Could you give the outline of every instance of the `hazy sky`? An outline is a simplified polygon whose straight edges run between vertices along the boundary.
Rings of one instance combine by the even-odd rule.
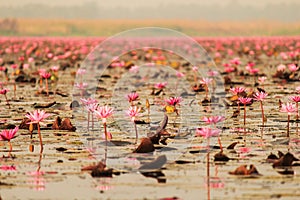
[[[236,2],[242,5],[260,6],[264,6],[267,4],[276,4],[283,3],[287,4],[294,3],[299,3],[299,0],[94,0],[99,6],[104,7],[111,7],[120,6],[129,8],[143,6],[156,6],[162,4],[164,5],[169,4],[203,4],[207,5],[212,4],[220,4],[218,5],[227,4],[232,2]],[[50,5],[79,5],[87,2],[90,0],[6,0],[0,1],[0,6],[20,6],[25,5],[31,3],[36,3]]]

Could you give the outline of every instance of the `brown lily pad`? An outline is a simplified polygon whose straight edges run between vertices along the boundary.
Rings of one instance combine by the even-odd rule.
[[[59,116],[57,117],[56,118],[52,125],[52,129],[57,130],[64,130],[75,131],[76,129],[77,128],[73,126],[69,118],[65,118],[62,122],[62,120]]]
[[[214,155],[214,161],[219,161],[226,162],[230,160],[230,158],[222,152],[220,152]]]
[[[234,142],[228,146],[227,149],[234,149],[234,147],[240,142]]]
[[[153,144],[150,138],[143,138],[140,144],[137,148],[137,149],[134,150],[133,153],[149,153],[154,151],[155,149]]]
[[[260,175],[258,171],[255,166],[251,164],[249,167],[249,168],[248,170],[247,165],[242,165],[237,168],[233,171],[229,172],[229,174],[236,175]]]
[[[35,103],[33,106],[35,109],[45,108],[49,108],[56,104],[56,101],[52,102],[44,104]]]
[[[29,128],[30,124],[28,124],[32,121],[31,120],[27,118],[23,118],[19,126],[19,129],[25,129],[29,130]],[[37,128],[37,124],[33,124],[33,130],[36,130]]]
[[[294,160],[295,161],[299,161],[299,159],[297,159],[294,155],[289,152],[279,158],[278,160],[273,163],[273,167],[275,168],[280,167],[285,167],[292,166]]]

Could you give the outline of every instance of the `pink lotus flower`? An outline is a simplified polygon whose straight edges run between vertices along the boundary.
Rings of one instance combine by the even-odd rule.
[[[197,66],[193,66],[192,69],[195,73],[196,72],[198,71],[198,67]]]
[[[250,66],[248,67],[252,68],[256,65],[255,64],[254,62],[248,62],[247,66]]]
[[[285,112],[289,114],[287,115],[290,115],[296,112],[297,111],[295,105],[292,103],[285,103],[287,104],[282,104],[282,109],[281,107],[280,112]]]
[[[19,129],[18,127],[13,128],[15,129],[6,130],[2,130],[0,134],[0,140],[5,141],[9,141],[15,137],[16,137],[16,134]]]
[[[60,67],[58,66],[52,66],[50,69],[55,72],[57,72],[58,71]]]
[[[75,83],[75,87],[80,90],[85,90],[88,86],[88,84],[86,83]]]
[[[208,117],[203,117],[202,120],[208,124],[215,124],[219,122],[221,122],[225,120],[225,117],[223,116],[212,116]]]
[[[236,65],[240,65],[241,63],[240,58],[237,57],[233,58],[231,61],[230,59],[230,63]]]
[[[248,70],[250,74],[257,74],[259,71],[259,69],[257,68],[252,68]]]
[[[290,96],[289,98],[290,100],[295,102],[296,103],[300,102],[300,96]]]
[[[262,124],[264,125],[265,118],[264,117],[264,112],[263,105],[262,101],[268,96],[268,93],[264,92],[260,91],[262,92],[257,92],[253,95],[255,100],[258,101],[260,101],[261,110],[262,114]]]
[[[79,68],[76,73],[78,75],[82,75],[86,73],[86,70],[84,69]]]
[[[261,84],[263,84],[267,78],[266,76],[261,76],[263,77],[258,77],[258,82]]]
[[[259,101],[263,101],[268,95],[268,93],[264,92],[260,91],[262,92],[257,92],[253,95],[255,100]]]
[[[37,109],[39,110],[34,110],[32,113],[30,112],[24,116],[31,120],[30,124],[37,124],[42,122],[47,118],[52,115],[47,113],[43,110],[41,110]]]
[[[12,165],[2,165],[1,167],[0,165],[0,169],[4,171],[16,171],[16,166]]]
[[[130,117],[131,117],[131,121],[133,122],[136,135],[135,144],[137,143],[138,137],[138,133],[135,121],[135,118],[140,114],[138,113],[142,110],[141,109],[135,106],[131,106],[131,108],[130,106],[127,112],[126,110],[126,114]]]
[[[220,132],[220,130],[218,129],[206,128],[206,127],[204,128],[200,128],[196,129],[196,136],[201,136],[205,138],[209,138],[211,137],[218,136]]]
[[[4,95],[8,106],[10,109],[9,99],[8,101],[7,95],[6,95],[9,90],[10,89],[4,88],[2,89],[0,89],[0,94]],[[0,85],[1,87],[1,83]]]
[[[2,88],[4,89],[0,89],[0,94],[5,95],[6,95],[6,93],[10,90],[6,88]]]
[[[81,98],[80,100],[84,105],[95,104],[93,103],[98,103],[98,101],[97,100],[93,98],[89,98],[85,99],[86,98]]]
[[[129,108],[127,112],[126,110],[126,114],[131,117],[131,121],[135,122],[133,121],[135,121],[135,116],[136,118],[139,114],[141,110],[141,108],[139,108],[136,106],[132,106],[130,107]]]
[[[244,97],[239,97],[238,99],[242,104],[247,105],[245,104],[250,104],[252,102],[252,98]]]
[[[296,93],[300,94],[300,86],[299,86],[298,87],[297,86],[295,90],[296,92]]]
[[[132,102],[137,100],[139,97],[138,93],[134,92],[129,94],[126,96],[126,97],[129,103],[133,103]]]
[[[29,69],[30,65],[27,63],[26,62],[23,66],[24,71],[25,70]]]
[[[300,96],[293,96],[289,97],[290,100],[295,102],[296,103],[297,117],[296,119],[299,120],[299,107],[298,103],[300,102]]]
[[[39,68],[41,69],[38,69],[38,72],[41,77],[41,73],[42,74],[47,72],[47,70],[43,68]]]
[[[165,100],[166,103],[172,106],[180,105],[180,102],[182,102],[182,98],[180,97],[170,97],[170,98]]]
[[[97,111],[98,106],[99,106],[97,102],[95,103],[90,103],[86,105],[86,108],[89,112],[94,113],[95,111],[96,109]]]
[[[16,135],[16,134],[19,129],[18,127],[13,128],[15,129],[6,130],[2,130],[0,134],[0,140],[5,141],[7,141],[9,146],[9,153],[8,155],[9,157],[12,151],[12,145],[10,141],[12,139],[17,136]]]
[[[288,67],[291,72],[295,72],[300,68],[298,67],[294,64],[289,64]]]
[[[139,66],[133,65],[135,66],[132,66],[129,70],[130,72],[137,73],[139,72]]]
[[[200,81],[200,83],[205,85],[209,85],[213,80],[212,78],[202,78]]]
[[[208,76],[213,77],[217,76],[219,74],[218,71],[209,70],[207,73]]]
[[[177,71],[176,70],[176,74],[177,78],[181,78],[185,76],[185,74],[181,72]]]
[[[251,103],[252,102],[252,98],[250,98],[244,97],[246,98],[242,97],[240,97],[238,98],[239,102],[242,102],[240,103],[244,104],[244,128],[246,125],[246,105]]]
[[[285,70],[286,68],[286,66],[282,64],[281,64],[277,66],[277,71],[281,72]]]
[[[247,90],[243,87],[237,87],[233,88],[229,88],[231,89],[229,90],[232,94],[237,95],[238,95],[246,91]]]
[[[99,119],[101,118],[104,124],[105,122],[106,124],[106,119],[112,115],[113,113],[113,111],[114,109],[106,105],[107,106],[101,106],[97,108],[98,109],[93,112],[95,113],[97,118]]]
[[[12,64],[11,67],[13,69],[17,69],[18,67],[18,65],[16,64]]]
[[[166,87],[167,83],[168,82],[159,82],[161,83],[156,83],[154,86],[155,88],[160,89],[164,89]]]
[[[40,76],[45,79],[49,79],[51,77],[51,73],[47,72],[42,72],[41,71]]]
[[[281,108],[280,112],[284,112],[288,113],[288,117],[287,128],[287,137],[289,137],[289,127],[290,115],[296,112],[297,112],[297,110],[295,106],[293,105],[295,104],[289,103],[285,103],[287,104],[282,104],[282,108]]]
[[[236,69],[234,67],[228,66],[229,67],[225,67],[225,69],[224,69],[226,73],[230,73],[235,71]]]
[[[30,63],[34,62],[34,58],[30,57],[28,59],[29,64]]]

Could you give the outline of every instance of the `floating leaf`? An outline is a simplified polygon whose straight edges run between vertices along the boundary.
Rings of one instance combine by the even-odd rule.
[[[149,139],[151,138],[143,138],[140,145],[138,146],[136,150],[133,151],[133,153],[149,153],[154,151],[155,149],[153,144],[151,140]]]

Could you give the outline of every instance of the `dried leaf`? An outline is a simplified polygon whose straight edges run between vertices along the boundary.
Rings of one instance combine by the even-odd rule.
[[[146,108],[149,109],[150,108],[150,104],[148,99],[146,99]]]
[[[258,171],[255,166],[251,164],[249,167],[249,169],[247,169],[247,165],[242,165],[235,169],[234,171],[230,172],[229,173],[229,174],[236,175],[260,175]]]
[[[75,131],[76,129],[77,128],[73,126],[69,118],[65,118],[62,122],[60,126],[59,125],[59,130],[64,130]]]
[[[52,129],[57,130],[59,130],[59,127],[61,124],[62,119],[61,119],[58,115],[53,123],[52,128]]]
[[[222,152],[220,152],[214,155],[214,161],[221,161],[226,162],[230,160],[230,158]]]
[[[56,104],[56,101],[53,102],[44,104],[40,104],[36,103],[32,106],[36,109],[45,108],[49,108]]]
[[[274,168],[279,167],[283,167],[292,166],[293,161],[297,161],[300,159],[297,159],[294,155],[289,152],[287,153],[283,156],[282,156],[275,162],[274,162],[273,166]]]
[[[133,151],[133,153],[149,153],[154,151],[155,149],[153,144],[151,140],[149,139],[151,138],[143,138],[140,145],[138,146],[136,150]]]
[[[228,146],[227,149],[234,149],[234,147],[240,142],[234,142]]]

